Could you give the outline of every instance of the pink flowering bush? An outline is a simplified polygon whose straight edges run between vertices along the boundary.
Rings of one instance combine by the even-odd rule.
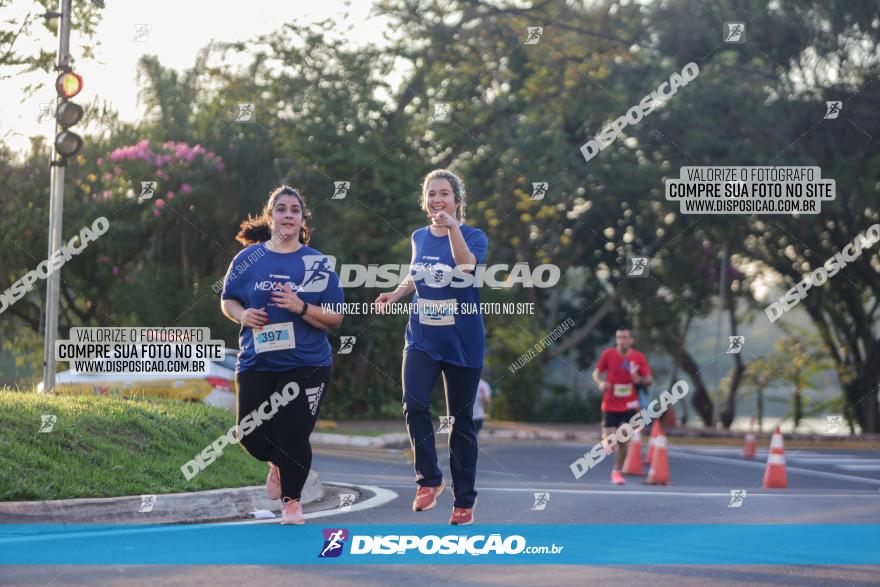
[[[75,181],[78,193],[77,203],[86,217],[91,218],[103,214],[111,218],[112,229],[126,234],[127,238],[107,239],[97,261],[96,275],[121,278],[127,283],[134,283],[145,270],[148,274],[155,259],[166,255],[176,258],[190,254],[197,245],[186,245],[187,238],[194,243],[202,235],[198,232],[192,237],[193,226],[214,226],[214,220],[203,217],[204,213],[213,214],[216,206],[202,206],[222,186],[225,166],[220,156],[202,146],[172,141],[157,143],[144,139],[133,145],[120,147],[101,157],[97,157],[91,166],[83,156],[79,162],[84,170]],[[150,197],[140,199],[143,181],[157,181],[156,189]]]
[[[153,144],[145,138],[134,145],[117,148],[104,158],[98,158],[97,163],[104,168],[100,178],[100,185],[91,190],[93,200],[101,199],[106,200],[114,197],[137,198],[141,194],[141,181],[157,181],[157,188],[152,197],[144,202],[148,217],[161,217],[164,205],[178,197],[174,204],[181,206],[189,204],[208,192],[210,183],[224,171],[225,166],[221,157],[199,145],[191,146],[187,143],[170,141],[159,144]]]

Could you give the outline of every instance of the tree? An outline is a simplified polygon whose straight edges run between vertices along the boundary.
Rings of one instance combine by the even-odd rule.
[[[58,3],[52,0],[37,0],[25,9],[20,2],[13,7],[13,0],[0,0],[0,12],[3,16],[0,26],[0,79],[23,73],[40,70],[48,72],[53,70],[56,61],[57,43],[47,44],[48,39],[57,39],[58,18],[45,18],[45,14],[57,11]],[[76,57],[93,58],[97,43],[93,40],[101,17],[101,11],[90,2],[81,1],[73,3],[72,25],[76,30],[79,37],[86,40],[85,44],[78,48]],[[23,47],[27,41],[35,41],[38,37],[40,41],[39,48],[35,51],[29,47]]]
[[[756,417],[758,424],[758,431],[761,432],[763,428],[764,406],[764,392],[778,380],[779,374],[772,366],[771,362],[766,358],[760,358],[750,363],[746,368],[743,374],[741,384],[746,393],[754,392],[756,397]],[[725,378],[723,386],[729,385],[729,378]]]

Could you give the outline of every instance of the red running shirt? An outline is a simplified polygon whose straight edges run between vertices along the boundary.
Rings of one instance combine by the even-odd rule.
[[[630,370],[633,363],[639,366],[639,375],[643,377],[651,375],[651,370],[643,353],[631,348],[626,355],[621,355],[615,346],[604,350],[601,354],[597,366],[598,372],[606,374],[606,381],[611,385],[611,389],[603,393],[601,408],[602,412],[622,412],[639,408],[637,392],[631,376]]]

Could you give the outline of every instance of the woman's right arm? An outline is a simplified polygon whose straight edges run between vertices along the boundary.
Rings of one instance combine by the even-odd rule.
[[[268,314],[264,309],[252,308],[245,309],[241,303],[234,299],[221,299],[221,309],[224,315],[233,321],[247,327],[262,327],[268,324]]]
[[[411,293],[416,289],[411,275],[408,275],[394,291],[380,294],[376,299],[375,302],[380,308],[386,304],[394,303],[403,297]]]
[[[411,272],[398,286],[394,291],[380,294],[376,299],[375,302],[380,308],[386,304],[396,302],[403,297],[412,293],[415,289],[415,285]],[[415,242],[412,243],[413,252],[412,259],[415,259]]]

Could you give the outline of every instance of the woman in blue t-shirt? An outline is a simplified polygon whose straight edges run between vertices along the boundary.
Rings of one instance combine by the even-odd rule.
[[[488,244],[486,233],[463,223],[466,205],[466,193],[462,179],[447,170],[434,170],[425,177],[419,202],[432,224],[415,231],[412,236],[411,274],[393,292],[381,294],[376,301],[380,308],[385,304],[396,302],[409,293],[416,292],[405,336],[402,374],[403,384],[403,410],[415,457],[415,470],[418,487],[412,508],[415,512],[433,508],[445,485],[438,465],[430,407],[431,392],[438,378],[443,377],[448,414],[453,418],[449,432],[450,467],[455,498],[449,524],[464,525],[472,523],[476,496],[475,483],[478,446],[472,411],[482,370],[485,340],[482,316],[479,312],[479,291],[472,278],[475,265],[484,263]]]
[[[340,325],[343,317],[326,306],[342,305],[343,297],[338,278],[325,255],[308,246],[310,231],[305,221],[309,215],[304,198],[294,188],[283,186],[273,190],[261,217],[245,219],[236,238],[246,246],[232,261],[225,277],[221,305],[224,315],[241,325],[239,337],[240,350],[236,367],[237,417],[241,445],[254,457],[270,464],[266,487],[269,499],[282,499],[282,523],[304,524],[300,499],[311,465],[312,453],[309,441],[330,376],[332,361],[332,350],[325,331]]]

